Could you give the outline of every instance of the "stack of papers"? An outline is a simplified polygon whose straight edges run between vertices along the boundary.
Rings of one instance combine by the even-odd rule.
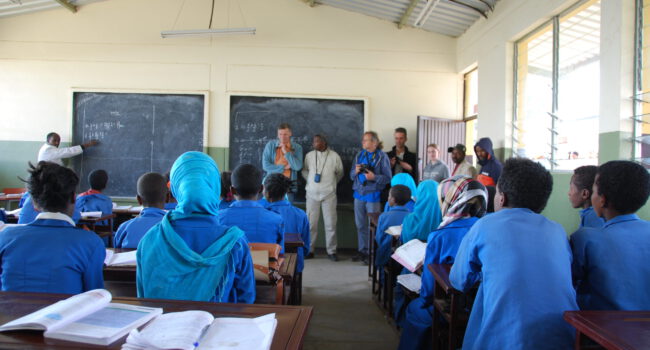
[[[420,293],[421,285],[421,278],[419,275],[415,274],[406,274],[402,275],[398,275],[397,278],[397,283],[402,285],[403,286],[407,289],[411,291],[419,294]]]
[[[18,216],[20,213],[22,209],[23,208],[19,208],[14,210],[9,211],[5,211],[6,214],[12,216]]]
[[[117,253],[110,249],[106,249],[106,256],[104,264],[108,266],[136,266],[136,257],[137,249],[129,252]]]
[[[82,219],[83,218],[101,218],[102,216],[102,212],[100,211],[94,211],[90,212],[81,212]]]

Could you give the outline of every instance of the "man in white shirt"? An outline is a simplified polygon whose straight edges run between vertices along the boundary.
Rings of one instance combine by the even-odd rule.
[[[302,174],[307,181],[306,188],[306,210],[310,225],[311,251],[307,258],[313,257],[313,253],[318,232],[318,223],[320,216],[320,211],[322,207],[326,238],[326,248],[329,260],[337,261],[336,251],[337,247],[336,231],[337,213],[337,199],[336,192],[337,184],[341,179],[343,175],[343,166],[340,156],[334,151],[328,148],[327,142],[324,136],[316,134],[313,139],[313,148],[315,149],[307,154],[303,163]]]
[[[81,154],[85,148],[94,146],[98,144],[98,140],[92,140],[81,145],[69,147],[59,148],[60,142],[60,136],[56,133],[52,132],[47,135],[46,142],[40,149],[38,155],[38,162],[43,161],[52,162],[63,166],[62,158],[69,158]]]

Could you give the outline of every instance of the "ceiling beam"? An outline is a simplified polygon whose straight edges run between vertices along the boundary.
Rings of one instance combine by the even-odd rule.
[[[486,13],[483,11],[477,8],[457,0],[448,0],[451,2],[465,7],[473,10],[477,12],[487,19],[488,18]]]
[[[408,20],[416,6],[419,1],[420,0],[411,0],[411,2],[402,16],[398,24],[398,28],[401,29],[406,25]]]
[[[494,8],[488,1],[484,0],[479,0],[483,3],[488,7],[490,11],[494,11]]]
[[[69,0],[54,0],[58,3],[73,13],[76,13],[77,9],[77,7],[69,2]]]

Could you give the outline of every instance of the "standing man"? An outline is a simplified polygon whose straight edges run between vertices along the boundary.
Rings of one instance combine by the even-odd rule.
[[[68,158],[76,156],[83,153],[86,148],[94,146],[100,143],[96,140],[92,140],[81,145],[69,147],[59,148],[60,142],[60,136],[56,133],[52,132],[47,135],[45,144],[40,148],[37,161],[43,161],[52,162],[57,164],[63,166],[62,158]]]
[[[452,154],[452,159],[455,164],[452,172],[450,176],[461,175],[465,175],[474,178],[477,176],[477,171],[475,167],[466,161],[466,147],[462,144],[457,144],[456,146],[448,148],[448,152]]]
[[[479,140],[474,147],[475,154],[477,154],[478,162],[481,166],[481,170],[476,179],[485,186],[496,186],[502,170],[503,166],[499,160],[495,157],[492,142],[490,138],[485,137],[480,139]]]
[[[301,145],[291,142],[292,131],[290,125],[286,123],[282,123],[278,127],[276,140],[272,140],[267,143],[263,152],[262,159],[263,170],[268,174],[277,173],[281,173],[286,177],[290,179],[293,183],[291,190],[290,200],[293,201],[293,195],[296,191],[295,181],[297,180],[297,172],[301,170],[303,166],[303,153]]]
[[[391,170],[393,176],[399,173],[405,172],[412,176],[417,182],[418,177],[417,164],[417,157],[415,153],[410,152],[406,144],[407,140],[407,133],[406,129],[402,127],[395,128],[394,135],[395,145],[390,152],[387,153],[390,160]]]
[[[313,257],[315,244],[318,234],[318,223],[322,207],[326,239],[326,248],[329,260],[338,261],[336,253],[337,245],[336,229],[337,217],[337,198],[336,194],[337,184],[343,176],[343,165],[339,155],[328,147],[327,140],[323,135],[318,134],[313,137],[313,151],[309,152],[305,157],[302,173],[307,182],[306,187],[306,210],[310,225],[311,250],[307,258]]]

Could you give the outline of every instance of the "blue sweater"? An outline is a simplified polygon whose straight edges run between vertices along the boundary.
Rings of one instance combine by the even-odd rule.
[[[287,199],[267,204],[267,209],[279,214],[282,218],[284,223],[284,229],[286,233],[299,233],[304,243],[304,246],[298,250],[297,272],[302,272],[304,265],[304,256],[310,252],[310,230],[308,218],[305,211],[293,206]]]
[[[257,201],[243,200],[232,202],[230,208],[218,211],[218,220],[220,224],[230,227],[236,226],[244,231],[249,242],[254,243],[278,243],[282,248],[282,254],[284,251],[284,225],[282,217],[278,214],[270,211],[261,206]]]
[[[355,160],[351,168],[349,176],[353,183],[353,189],[355,193],[355,199],[358,195],[363,196],[373,193],[381,192],[390,182],[392,177],[392,173],[388,156],[382,151],[378,149],[371,154],[364,150],[360,151],[355,157]],[[375,175],[375,179],[371,181],[366,181],[364,173],[355,174],[356,166],[358,164],[364,164],[372,167]]]
[[[118,229],[114,239],[115,241],[114,246],[117,248],[137,248],[140,241],[150,228],[161,221],[166,212],[160,208],[147,207],[142,210],[139,216],[123,223],[122,223]]]

